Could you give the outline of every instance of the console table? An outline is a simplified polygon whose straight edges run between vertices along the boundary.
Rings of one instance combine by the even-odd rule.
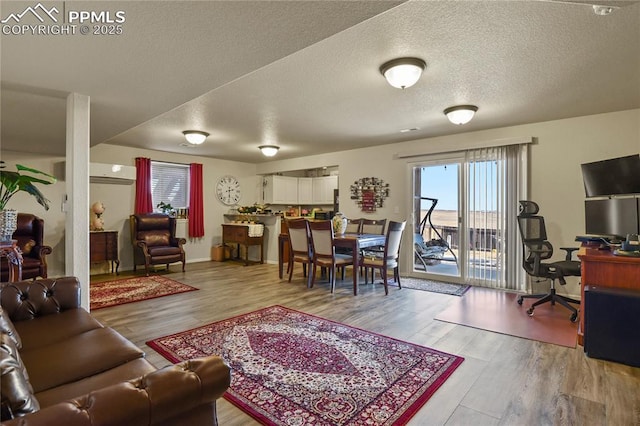
[[[600,250],[596,248],[582,246],[577,253],[581,261],[581,290],[580,323],[578,327],[578,343],[584,346],[584,317],[585,313],[584,304],[585,298],[584,291],[585,285],[595,285],[603,287],[630,289],[640,290],[640,257],[615,256],[610,250]]]
[[[227,243],[235,243],[238,247],[237,257],[240,258],[240,251],[239,249],[241,245],[246,248],[244,262],[245,266],[249,264],[248,257],[249,246],[258,245],[260,246],[260,263],[264,263],[264,245],[263,234],[256,236],[250,236],[250,226],[247,224],[222,224],[223,229],[222,242],[223,246]]]
[[[107,230],[103,231],[90,231],[90,263],[98,262],[111,261],[111,273],[114,273],[114,262],[115,264],[115,272],[118,276],[119,261],[118,256],[118,231],[112,231]]]

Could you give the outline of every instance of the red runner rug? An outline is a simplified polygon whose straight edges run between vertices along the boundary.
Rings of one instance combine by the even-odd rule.
[[[214,354],[220,354],[232,368],[232,383],[224,397],[262,423],[268,425],[404,425],[416,413],[462,362],[463,358],[377,334],[279,306],[274,306],[147,342],[149,346],[174,363],[192,358]]]
[[[186,292],[197,290],[197,288],[160,276],[145,276],[95,283],[91,283],[90,288],[90,309],[93,310],[122,304],[134,302]]]

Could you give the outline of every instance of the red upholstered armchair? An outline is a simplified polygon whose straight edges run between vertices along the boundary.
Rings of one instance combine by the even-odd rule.
[[[46,255],[52,254],[52,247],[43,244],[44,234],[44,220],[32,214],[24,213],[18,213],[17,222],[17,228],[12,237],[17,243],[22,252],[23,259],[22,272],[22,279],[47,278],[47,268]],[[0,260],[0,281],[5,282],[8,280],[9,271],[6,257]]]
[[[137,265],[145,265],[146,274],[149,275],[150,266],[165,264],[169,269],[169,264],[177,262],[182,262],[182,270],[184,273],[185,267],[185,253],[182,246],[186,243],[185,238],[175,238],[176,224],[176,219],[165,214],[152,213],[150,214],[136,214],[130,216],[130,221],[131,239],[133,247],[134,257],[134,272],[136,269]]]

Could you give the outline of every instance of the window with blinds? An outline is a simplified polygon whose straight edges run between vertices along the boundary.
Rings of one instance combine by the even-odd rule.
[[[155,210],[160,211],[155,207],[161,202],[169,204],[175,209],[181,209],[188,208],[189,186],[189,165],[181,164],[151,161],[151,182],[152,200]]]

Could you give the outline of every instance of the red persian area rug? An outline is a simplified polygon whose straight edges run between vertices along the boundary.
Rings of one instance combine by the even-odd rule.
[[[132,278],[95,283],[91,283],[90,288],[90,309],[93,310],[128,303],[197,290],[197,288],[160,276],[145,276]]]
[[[232,368],[232,383],[224,397],[262,423],[268,425],[397,425],[406,424],[462,362],[463,358],[377,334],[279,306],[267,308],[147,342],[147,344],[172,362],[213,354],[220,354]]]

